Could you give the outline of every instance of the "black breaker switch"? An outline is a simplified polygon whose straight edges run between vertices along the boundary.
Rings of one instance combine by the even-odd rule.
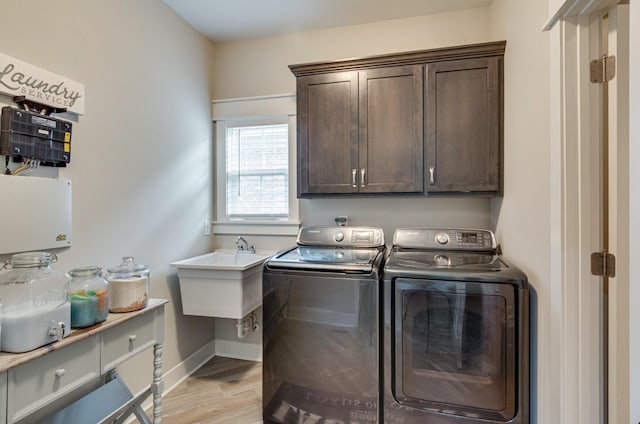
[[[0,155],[10,156],[16,159],[25,159],[40,160],[42,165],[63,166],[70,162],[71,154],[71,141],[72,123],[44,115],[10,107],[3,107],[1,116],[0,147]]]

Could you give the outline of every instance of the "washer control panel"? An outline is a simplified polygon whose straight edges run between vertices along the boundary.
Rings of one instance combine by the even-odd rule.
[[[425,249],[462,250],[485,251],[494,251],[497,247],[494,234],[490,230],[476,229],[431,228],[430,228],[400,228],[394,232],[393,247]]]
[[[343,226],[339,227],[333,226],[319,226],[315,227],[308,227],[302,228],[299,232],[297,240],[297,245],[314,246],[325,246],[329,247],[333,246],[356,247],[383,247],[385,244],[383,230],[379,228],[369,227],[357,227]]]

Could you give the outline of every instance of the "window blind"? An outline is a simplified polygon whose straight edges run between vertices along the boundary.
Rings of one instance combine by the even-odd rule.
[[[274,125],[235,126],[227,127],[225,146],[226,158],[226,174],[227,182],[226,186],[227,214],[228,218],[286,218],[288,214],[288,124],[276,124]]]

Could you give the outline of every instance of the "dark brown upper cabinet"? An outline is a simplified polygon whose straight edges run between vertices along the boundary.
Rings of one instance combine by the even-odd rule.
[[[295,65],[289,67],[297,78],[297,110],[298,197],[353,194],[465,194],[500,195],[502,190],[502,59],[506,42],[497,42],[329,62]]]
[[[423,193],[423,94],[424,88],[423,66],[414,65],[298,77],[297,84],[298,128],[298,194],[302,197],[312,194],[378,193]]]
[[[359,72],[359,176],[358,180],[360,193],[423,193],[424,176],[423,171],[423,97],[424,87],[423,67],[418,65],[373,69]]]
[[[427,64],[427,82],[425,119],[426,125],[426,144],[427,193],[459,193],[498,194],[502,192],[501,163],[502,139],[501,86],[500,59],[496,57],[446,61]]]
[[[341,72],[297,78],[297,149],[298,195],[320,194],[357,193],[358,145],[358,72]]]

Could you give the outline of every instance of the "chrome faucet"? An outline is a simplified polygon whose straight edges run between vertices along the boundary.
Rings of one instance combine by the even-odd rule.
[[[245,238],[241,236],[238,236],[235,241],[235,243],[237,246],[237,252],[240,253],[255,253],[255,247],[252,245],[250,246]]]

